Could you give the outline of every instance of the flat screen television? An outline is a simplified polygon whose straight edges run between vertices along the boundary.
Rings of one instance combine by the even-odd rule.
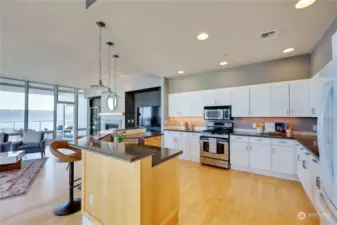
[[[155,131],[157,130],[160,131],[161,125],[161,115],[160,106],[148,106],[146,107],[138,107],[137,110],[138,117],[137,118],[137,123],[138,127],[143,127],[148,129],[146,130],[150,130]]]

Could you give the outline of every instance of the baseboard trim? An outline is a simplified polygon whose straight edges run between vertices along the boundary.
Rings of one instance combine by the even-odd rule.
[[[280,179],[284,179],[288,180],[295,181],[299,182],[299,180],[297,176],[296,175],[292,175],[277,173],[275,172],[262,170],[250,168],[237,166],[235,165],[231,165],[231,169],[241,171],[248,172],[256,174],[265,176],[278,178]]]

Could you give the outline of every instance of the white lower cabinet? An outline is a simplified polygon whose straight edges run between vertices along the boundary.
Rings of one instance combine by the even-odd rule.
[[[250,147],[250,167],[254,169],[269,170],[271,169],[271,156],[270,145],[262,144],[251,144]]]
[[[284,146],[272,146],[272,171],[279,173],[281,173],[291,175],[297,175],[296,151],[292,145],[292,147]]]
[[[200,160],[200,133],[185,132],[169,131],[165,131],[164,135],[165,137],[165,147],[183,151],[183,153],[180,157],[181,159],[199,162]]]
[[[296,156],[296,151],[293,140],[285,140],[270,138],[243,137],[232,135],[230,143],[230,154],[231,164],[233,169],[241,169],[250,172],[258,173],[266,175],[289,179],[296,180],[297,171]]]
[[[231,165],[233,166],[244,167],[248,167],[249,165],[249,158],[248,143],[232,141],[232,139],[231,138],[230,147],[230,157]]]

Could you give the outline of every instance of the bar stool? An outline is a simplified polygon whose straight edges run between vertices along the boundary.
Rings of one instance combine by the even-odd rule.
[[[55,141],[50,144],[50,148],[51,152],[57,159],[58,163],[69,163],[68,168],[69,166],[69,200],[66,202],[60,205],[53,211],[56,216],[64,216],[72,214],[81,210],[81,199],[79,198],[74,199],[74,189],[81,184],[75,185],[73,184],[81,179],[74,180],[74,162],[81,160],[81,150],[68,145],[68,142],[64,141]]]

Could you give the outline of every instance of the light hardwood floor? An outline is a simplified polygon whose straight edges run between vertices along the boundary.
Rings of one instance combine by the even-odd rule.
[[[319,221],[315,219],[297,220],[297,213],[302,211],[311,213],[315,211],[301,186],[296,182],[282,180],[233,170],[229,171],[201,165],[194,162],[180,161],[180,202],[179,225],[295,225],[299,224],[318,225]],[[6,200],[0,200],[0,225],[77,225],[81,224],[81,213],[65,217],[55,217],[52,212],[57,205],[67,199],[68,193],[68,173],[65,169],[67,165],[57,163],[54,157],[47,154],[49,159],[34,182],[27,195]],[[81,164],[77,163],[75,167],[75,173],[80,176],[81,172]],[[79,196],[79,191],[75,192]]]

